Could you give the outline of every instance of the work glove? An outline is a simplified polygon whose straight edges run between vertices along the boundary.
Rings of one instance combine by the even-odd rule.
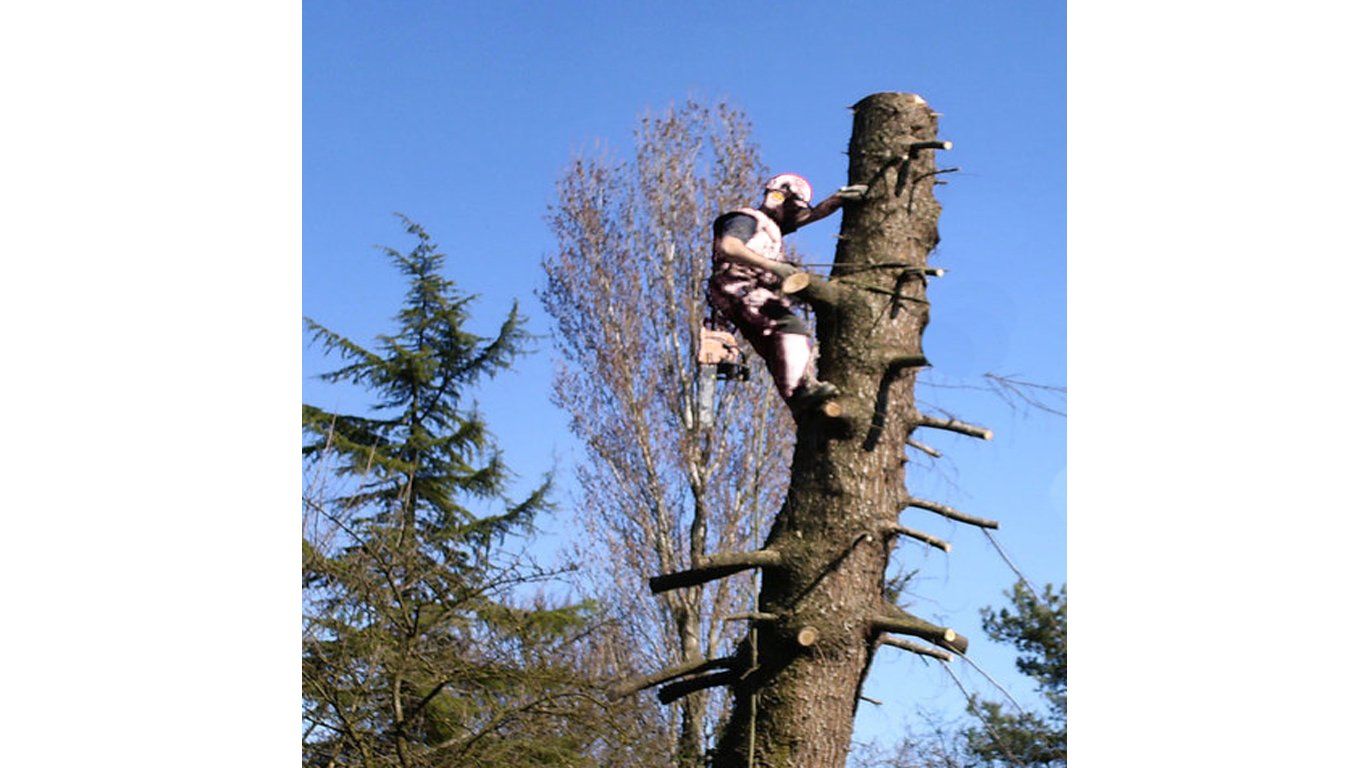
[[[869,186],[863,184],[842,186],[836,191],[835,195],[844,200],[862,200],[866,195]]]
[[[773,262],[769,267],[769,271],[775,275],[780,279],[784,279],[787,277],[800,271],[802,271],[790,264],[783,262]]]

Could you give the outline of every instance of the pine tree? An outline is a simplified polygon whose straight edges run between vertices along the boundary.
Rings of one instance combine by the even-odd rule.
[[[982,609],[983,629],[992,639],[1013,644],[1021,654],[1016,660],[1017,669],[1034,680],[1047,705],[1046,713],[1008,711],[998,702],[982,701],[973,696],[970,707],[983,725],[969,728],[964,732],[970,766],[1028,766],[1032,768],[1056,768],[1066,765],[1066,707],[1067,685],[1066,647],[1066,586],[1055,592],[1051,584],[1045,586],[1042,594],[1037,594],[1022,580],[1008,594],[1010,606],[999,609]]]
[[[522,500],[504,497],[510,475],[481,418],[461,402],[470,386],[507,368],[529,338],[515,303],[494,338],[483,338],[466,330],[472,299],[441,274],[444,256],[421,226],[402,219],[417,244],[408,252],[382,249],[409,283],[394,335],[380,336],[373,351],[309,319],[314,340],[346,363],[321,379],[361,387],[375,398],[369,415],[333,413],[308,404],[303,407],[304,457],[320,482],[305,493],[303,698],[305,765],[338,766],[594,765],[611,745],[608,729],[629,730],[629,723],[610,722],[582,664],[592,653],[581,643],[591,606],[554,603],[530,591],[549,573],[511,558],[504,548],[509,535],[529,531],[536,514],[548,508],[549,477]]]

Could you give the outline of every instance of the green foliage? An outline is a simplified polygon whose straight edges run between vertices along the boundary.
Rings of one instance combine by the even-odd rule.
[[[1008,595],[1011,604],[1003,609],[983,609],[983,629],[992,639],[1013,644],[1020,653],[1016,661],[1017,668],[1036,682],[1037,689],[1049,706],[1047,713],[1008,711],[999,703],[982,701],[974,696],[969,707],[977,716],[981,726],[968,728],[965,732],[970,767],[1007,765],[1053,768],[1066,765],[1066,586],[1055,592],[1052,585],[1046,585],[1042,594],[1037,595],[1021,580]]]
[[[984,631],[992,640],[1013,644],[1020,653],[1016,661],[1019,670],[1033,679],[1047,704],[1047,713],[1023,712],[1011,706],[971,696],[967,708],[974,724],[967,726],[930,719],[930,729],[907,734],[891,748],[873,744],[861,745],[851,757],[850,768],[1064,768],[1066,764],[1066,587],[1056,592],[1049,584],[1037,598],[1025,582],[1017,582],[1008,596],[1011,604],[1001,609],[982,609]]]
[[[461,405],[469,386],[508,367],[528,338],[515,305],[491,340],[466,331],[471,300],[440,274],[445,259],[420,225],[402,219],[417,244],[409,251],[383,250],[409,283],[393,335],[380,336],[371,350],[309,319],[314,340],[345,363],[323,380],[360,387],[374,398],[370,414],[336,414],[308,404],[303,407],[304,459],[313,479],[305,498],[303,692],[305,765],[368,766],[591,765],[619,726],[594,691],[581,647],[592,617],[589,606],[557,604],[526,596],[531,585],[552,576],[504,551],[510,533],[529,530],[536,515],[548,508],[549,478],[524,499],[504,498],[509,474],[481,418]]]

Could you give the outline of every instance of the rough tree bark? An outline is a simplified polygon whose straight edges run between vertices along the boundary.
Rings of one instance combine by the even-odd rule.
[[[937,224],[940,207],[933,196],[937,117],[920,96],[881,92],[862,99],[854,108],[848,184],[869,184],[867,200],[845,206],[831,279],[794,280],[798,295],[814,305],[821,352],[819,376],[841,388],[837,419],[817,412],[800,419],[787,498],[763,547],[781,560],[765,560],[759,612],[778,618],[757,622],[757,666],[751,667],[752,649],[746,645],[737,650],[734,677],[717,676],[718,684],[730,684],[735,701],[717,747],[715,767],[838,768],[845,764],[861,685],[882,634],[892,630],[962,650],[965,639],[909,615],[884,600],[885,573],[900,513],[907,503],[904,450],[918,420],[913,389],[930,308],[925,298],[927,255],[938,241]],[[906,269],[883,267],[889,262],[904,262]]]

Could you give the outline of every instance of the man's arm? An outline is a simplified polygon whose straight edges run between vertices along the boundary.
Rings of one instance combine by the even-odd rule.
[[[724,259],[731,262],[773,273],[779,277],[784,278],[798,270],[788,263],[768,259],[749,248],[739,239],[731,235],[720,235],[714,239],[713,245],[716,252]]]
[[[798,228],[827,217],[843,206],[845,200],[858,200],[863,198],[867,190],[867,185],[852,185],[842,187],[830,196],[813,207],[800,211],[795,218],[794,228]]]

